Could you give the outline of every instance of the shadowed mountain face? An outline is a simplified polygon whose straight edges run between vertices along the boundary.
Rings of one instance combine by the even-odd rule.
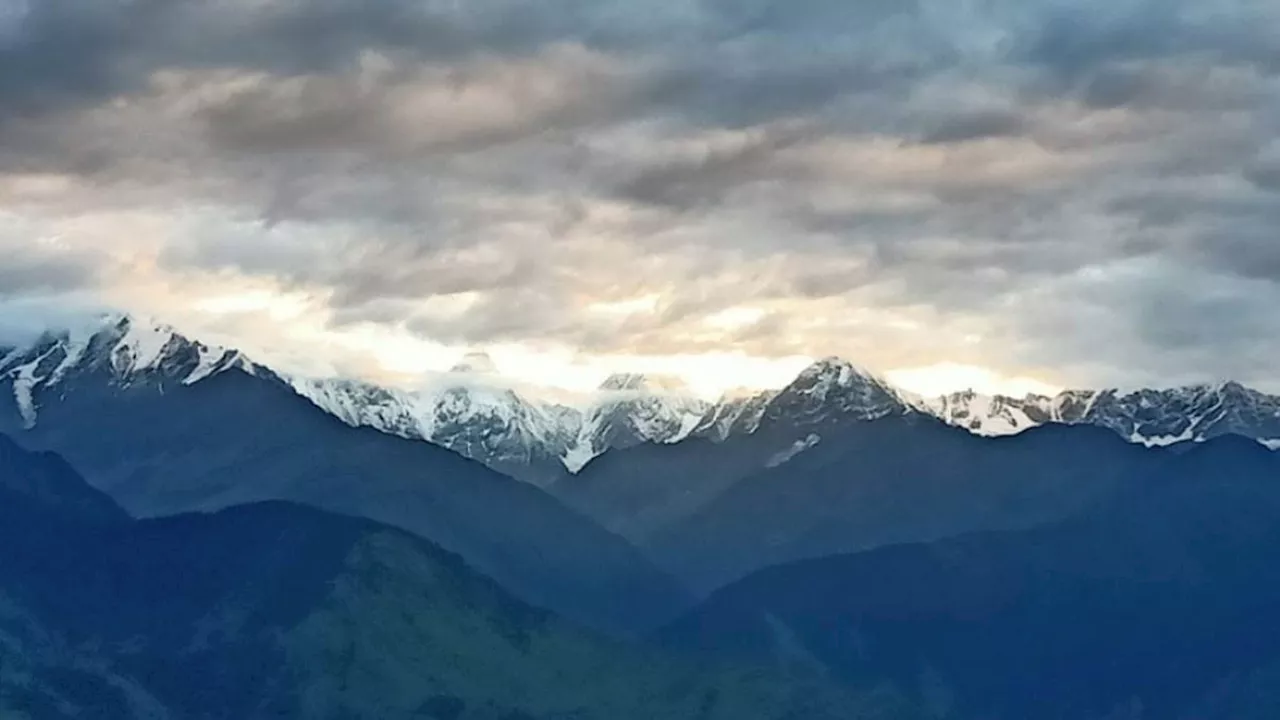
[[[1280,693],[1273,682],[1280,667],[1280,564],[1280,459],[1251,441],[1226,437],[1181,455],[1166,454],[1123,493],[1071,520],[1033,530],[976,535],[804,562],[765,570],[720,591],[697,612],[663,632],[668,642],[719,654],[817,666],[853,685],[890,681],[946,718],[1099,720],[1109,718],[1156,720],[1205,720],[1274,717],[1280,712]]]
[[[808,369],[783,391],[725,403],[711,412],[690,438],[672,445],[646,444],[609,452],[587,465],[578,475],[564,478],[550,489],[562,500],[637,543],[645,544],[677,525],[744,477],[784,463],[823,439],[821,433],[832,428],[852,427],[883,418],[900,416],[909,412],[888,385],[842,361],[828,359]]]
[[[24,453],[0,440],[0,717],[30,719],[84,717],[99,720],[171,718],[234,718],[496,720],[571,718],[594,720],[884,719],[914,718],[891,699],[862,701],[824,684],[778,680],[766,672],[700,669],[674,656],[598,638],[517,600],[449,553],[396,529],[295,505],[267,503],[204,514],[134,521],[85,484],[78,484],[50,457]]]
[[[684,591],[622,539],[604,531],[534,487],[513,480],[437,446],[347,425],[316,407],[266,369],[237,357],[212,362],[200,359],[225,357],[175,334],[134,338],[143,331],[125,322],[80,342],[55,337],[23,356],[9,358],[0,379],[0,424],[26,447],[57,452],[135,516],[160,516],[272,500],[287,500],[394,525],[441,544],[532,603],[603,628],[623,631],[668,618],[688,605]]]
[[[900,543],[933,540],[976,531],[1027,528],[1066,518],[1126,487],[1132,478],[1161,457],[1160,452],[1134,446],[1097,427],[1048,426],[1014,437],[984,440],[920,415],[903,415],[870,422],[816,426],[813,443],[803,443],[785,461],[743,477],[692,514],[651,537],[646,545],[651,554],[700,590],[708,590],[770,565]]]
[[[1056,398],[991,398],[964,392],[935,402],[916,397],[835,357],[811,365],[785,389],[715,406],[687,440],[671,446],[649,444],[605,453],[575,476],[562,478],[550,490],[564,501],[644,548],[702,590],[768,564],[871,547],[884,542],[925,540],[964,531],[1016,527],[1057,518],[1107,492],[1149,456],[1120,442],[1155,447],[1237,433],[1272,445],[1278,406],[1274,399],[1234,384],[1133,392],[1066,392]],[[965,435],[1003,436],[1027,432],[1033,438],[984,443]],[[966,429],[948,434],[943,423]]]
[[[1026,528],[1067,517],[1123,488],[1133,475],[1171,451],[1150,450],[1126,442],[1108,430],[1089,426],[1045,426],[1011,438],[983,439],[918,412],[902,412],[870,418],[839,413],[808,414],[775,410],[752,435],[732,436],[721,442],[694,439],[671,447],[647,446],[605,456],[556,492],[571,505],[600,519],[610,528],[627,536],[698,591],[707,591],[769,565],[905,542],[930,540],[981,530]]]

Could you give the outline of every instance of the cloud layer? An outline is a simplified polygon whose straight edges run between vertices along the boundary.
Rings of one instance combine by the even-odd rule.
[[[765,358],[841,354],[881,370],[953,362],[1065,385],[1171,383],[1226,377],[1280,387],[1273,360],[1280,346],[1280,71],[1280,6],[1248,0],[998,0],[978,3],[949,0],[648,0],[644,2],[456,0],[0,0],[0,301],[10,314],[99,303],[170,316],[291,357],[325,355],[340,371],[369,374],[379,362],[356,338],[415,340],[432,349],[502,346],[584,359],[680,356],[729,351]]]

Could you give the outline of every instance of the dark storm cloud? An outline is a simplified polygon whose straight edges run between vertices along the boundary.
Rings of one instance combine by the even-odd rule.
[[[1265,312],[1280,274],[1274,229],[1280,221],[1280,76],[1280,9],[1245,0],[1123,0],[1079,2],[824,0],[473,1],[241,0],[35,0],[0,19],[0,209],[37,221],[90,214],[148,213],[178,228],[154,230],[146,257],[125,267],[257,278],[323,298],[334,326],[393,324],[448,343],[561,342],[591,352],[703,349],[718,340],[763,354],[885,349],[868,362],[937,362],[961,345],[978,361],[1056,367],[1092,382],[1137,366],[1172,376],[1264,374]],[[94,286],[94,268],[44,255],[3,264],[0,293],[59,292]],[[760,311],[760,321],[714,332],[716,315],[744,306]],[[595,308],[652,296],[661,298],[651,311],[615,314]],[[1179,300],[1172,286],[1206,297]],[[115,254],[134,245],[124,229]]]
[[[136,88],[149,72],[168,67],[240,66],[288,74],[341,70],[370,50],[407,53],[417,58],[454,58],[473,52],[521,53],[576,29],[565,25],[577,18],[584,4],[567,1],[535,5],[511,2],[467,3],[423,3],[398,0],[370,3],[349,0],[226,0],[43,0],[22,3],[11,15],[12,30],[0,42],[0,92],[10,113],[52,110],[61,102],[87,102]]]

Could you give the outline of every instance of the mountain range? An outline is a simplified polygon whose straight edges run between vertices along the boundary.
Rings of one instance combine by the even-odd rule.
[[[1232,383],[1167,390],[1076,392],[1017,400],[963,393],[927,401],[837,357],[815,362],[785,388],[705,402],[669,378],[630,374],[613,376],[579,408],[539,401],[494,382],[495,364],[484,354],[470,354],[434,388],[411,393],[351,380],[284,377],[235,351],[208,346],[161,325],[116,317],[92,332],[49,334],[32,346],[7,351],[0,362],[0,395],[12,395],[11,407],[0,404],[0,430],[24,434],[33,446],[61,452],[132,512],[143,516],[216,509],[245,502],[284,498],[395,524],[461,552],[480,568],[534,601],[595,625],[630,631],[669,616],[691,602],[678,585],[704,592],[770,564],[968,531],[1032,524],[1057,517],[1123,484],[1129,458],[1145,458],[1124,446],[1159,448],[1236,433],[1267,443],[1280,434],[1280,400]],[[172,447],[193,436],[230,441],[176,455]],[[438,445],[524,483],[516,485],[436,449]],[[870,513],[872,485],[900,476],[894,487],[877,489],[884,512]],[[1049,465],[1029,482],[1007,486],[1026,473],[1019,463]],[[993,436],[996,444],[965,442],[971,435]],[[870,524],[848,524],[835,519],[865,515]],[[908,494],[926,489],[931,502],[914,501]],[[762,521],[754,510],[763,504],[776,508]],[[1072,425],[1101,432],[1051,432]]]
[[[1280,550],[1280,457],[1249,440],[1228,435],[1178,453],[1160,452],[1152,462],[1129,470],[1124,489],[1061,520],[1029,528],[942,537],[931,542],[887,546],[855,554],[833,555],[767,568],[718,591],[696,611],[659,633],[666,643],[717,657],[752,658],[789,667],[803,666],[856,687],[892,685],[920,702],[933,718],[1107,720],[1259,720],[1280,715],[1280,629],[1273,620],[1280,607],[1280,571],[1273,559]]]
[[[503,386],[493,373],[493,362],[484,354],[471,354],[432,388],[415,391],[396,390],[349,379],[290,378],[296,391],[350,425],[371,427],[406,438],[429,441],[484,463],[495,470],[544,488],[569,473],[576,472],[602,453],[646,443],[675,443],[689,436],[701,423],[713,405],[690,394],[679,382],[637,374],[620,374],[608,377],[589,401],[578,407],[542,401]]]
[[[1082,424],[1106,427],[1131,442],[1156,447],[1238,433],[1272,446],[1280,446],[1280,398],[1230,382],[1166,389],[1065,391],[1055,396],[991,396],[965,391],[928,399],[895,387],[884,379],[837,357],[817,361],[784,389],[734,393],[711,403],[668,378],[629,374],[610,377],[580,408],[545,402],[518,391],[493,384],[493,361],[475,355],[432,389],[411,393],[350,380],[296,379],[293,383],[298,391],[349,424],[372,427],[401,436],[435,442],[512,476],[545,488],[577,472],[607,452],[647,444],[672,444],[696,437],[721,442],[734,435],[754,433],[766,412],[778,410],[779,395],[805,396],[811,404],[794,406],[799,421],[816,412],[841,413],[853,418],[872,419],[891,413],[919,412],[982,436],[1012,435],[1046,424]],[[831,376],[840,387],[857,386],[862,394],[841,392],[838,405],[826,405],[821,392],[804,392],[806,383],[819,376]],[[470,370],[476,363],[489,371],[480,379]]]
[[[392,527],[281,502],[246,505],[213,513],[137,521],[85,482],[57,455],[29,453],[0,435],[0,705],[0,716],[17,720],[68,718],[123,720],[200,718],[342,720],[534,720],[564,718],[591,720],[784,720],[803,716],[815,720],[914,720],[905,703],[860,697],[831,683],[789,678],[741,664],[696,662],[682,655],[606,639],[517,600],[456,556]]]
[[[135,517],[211,511],[260,501],[287,500],[401,527],[466,557],[471,564],[526,600],[591,625],[619,632],[645,627],[687,606],[690,599],[681,586],[623,539],[604,530],[531,485],[511,479],[435,444],[401,438],[369,428],[352,428],[297,394],[279,375],[234,351],[209,347],[166,328],[118,317],[86,334],[49,333],[32,346],[4,353],[0,365],[0,429],[30,448],[56,452]]]
[[[620,374],[579,407],[537,402],[495,382],[489,358],[470,354],[437,388],[409,393],[355,382],[286,377],[235,350],[209,346],[161,325],[114,318],[83,333],[52,333],[0,356],[0,716],[20,718],[429,718],[435,720],[599,720],[622,718],[829,720],[1251,720],[1280,712],[1280,637],[1270,628],[1280,605],[1280,456],[1271,451],[1275,399],[1231,383],[1163,391],[1066,393],[1054,398],[918,398],[841,359],[819,360],[784,388],[705,403],[664,378]]]

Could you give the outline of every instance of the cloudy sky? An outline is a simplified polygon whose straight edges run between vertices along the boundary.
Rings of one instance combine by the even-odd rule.
[[[225,0],[0,0],[0,334],[13,336],[104,306],[154,316],[200,335],[230,342],[294,371],[349,374],[403,384],[473,348],[489,349],[505,370],[535,381],[585,385],[610,368],[682,371],[703,388],[778,382],[811,357],[837,354],[926,390],[967,384],[1018,391],[1032,386],[1161,385],[1230,377],[1278,390],[1280,383],[1280,8],[1273,0]]]

